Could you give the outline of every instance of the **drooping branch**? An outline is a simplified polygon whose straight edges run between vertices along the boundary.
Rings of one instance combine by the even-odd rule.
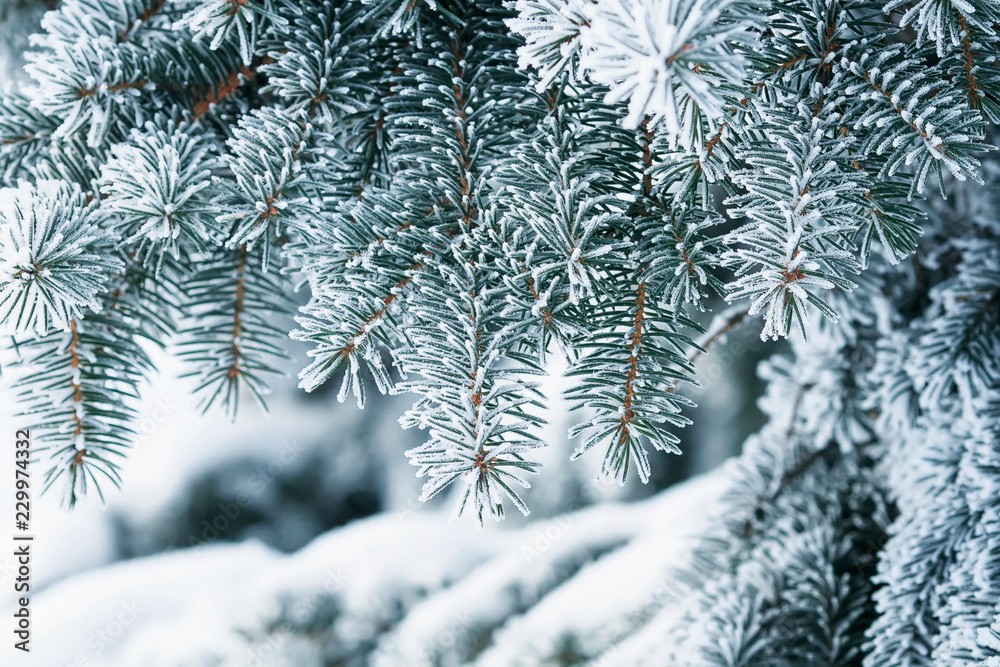
[[[642,351],[643,336],[645,323],[646,283],[640,280],[636,292],[635,306],[636,310],[632,324],[633,328],[629,346],[629,368],[626,378],[623,412],[619,429],[619,445],[625,445],[628,438],[628,426],[634,418],[635,384],[639,374],[639,357]]]
[[[68,351],[70,356],[71,376],[71,385],[73,390],[72,403],[72,416],[74,423],[73,434],[75,438],[82,439],[84,432],[84,423],[81,415],[83,411],[83,390],[80,375],[80,367],[81,363],[78,349],[80,343],[76,317],[70,320],[71,337]],[[78,458],[86,452],[85,447],[78,447],[80,451]]]
[[[342,359],[347,359],[356,349],[358,344],[381,320],[387,314],[390,307],[398,298],[402,290],[412,281],[414,273],[424,268],[424,264],[418,262],[409,267],[408,274],[399,281],[382,300],[382,304],[363,324],[341,349],[338,356]]]
[[[968,23],[966,18],[962,13],[958,13],[958,20],[962,32],[963,64],[965,71],[969,101],[972,108],[978,108],[980,104],[979,97],[981,90],[974,72],[975,65],[973,56],[972,43]]]
[[[468,116],[465,110],[468,102],[458,82],[464,80],[466,73],[460,65],[464,60],[461,56],[457,42],[453,40],[451,44],[453,56],[455,60],[453,64],[454,83],[452,89],[454,97],[454,110],[460,122],[455,122],[455,132],[460,149],[459,164],[461,168],[459,175],[461,201],[459,205],[462,210],[462,220],[466,227],[471,227],[478,216],[478,210],[471,196],[472,192],[471,174],[473,170],[471,147],[464,126]]]
[[[231,382],[236,382],[241,374],[241,364],[243,357],[240,341],[243,325],[243,316],[245,305],[245,281],[246,259],[246,246],[242,245],[237,249],[238,257],[235,296],[233,308],[233,321],[230,351],[232,358],[227,376]]]

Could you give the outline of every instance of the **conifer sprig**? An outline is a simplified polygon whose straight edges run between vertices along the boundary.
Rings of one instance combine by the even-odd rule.
[[[0,307],[6,331],[36,338],[60,363],[22,388],[48,420],[64,473],[73,473],[75,456],[114,478],[113,455],[129,441],[129,406],[113,417],[107,407],[151,370],[122,342],[141,335],[178,350],[204,403],[234,411],[246,391],[262,400],[270,377],[280,371],[295,286],[310,290],[292,336],[313,346],[300,384],[309,391],[341,373],[339,397],[364,401],[367,388],[417,394],[405,424],[427,429],[427,441],[409,453],[432,495],[463,479],[457,507],[500,518],[506,503],[528,510],[513,486],[534,468],[544,401],[534,379],[551,353],[568,356],[582,450],[605,448],[604,473],[622,480],[633,465],[643,481],[652,474],[647,448],[676,452],[688,402],[676,388],[694,380],[696,311],[710,310],[720,294],[756,317],[765,338],[837,335],[843,352],[867,365],[870,340],[914,314],[884,319],[873,294],[894,294],[888,271],[903,271],[935,222],[921,196],[931,175],[941,184],[986,178],[987,128],[999,116],[996,9],[979,0],[954,4],[853,0],[753,3],[737,0],[564,0],[401,2],[394,0],[191,2],[67,0],[45,19],[27,69],[32,83],[0,99],[0,158],[8,199],[0,231]],[[991,403],[993,274],[967,275],[963,257],[991,266],[991,232],[976,232],[982,246],[954,243],[934,266],[930,302],[941,317],[921,327],[913,359],[881,359],[900,382],[891,404]],[[808,560],[811,573],[793,586],[849,606],[856,586],[818,583],[838,567],[847,536],[834,524],[794,543],[780,558]],[[873,429],[847,384],[830,392],[828,439]],[[799,605],[798,593],[759,589],[743,620],[767,627],[777,599]],[[106,439],[70,452],[64,436],[80,425]],[[63,394],[35,390],[50,380]]]

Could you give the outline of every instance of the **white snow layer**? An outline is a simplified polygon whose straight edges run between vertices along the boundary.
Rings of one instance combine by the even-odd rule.
[[[25,664],[52,667],[308,666],[320,664],[324,644],[365,659],[361,664],[392,665],[470,664],[492,666],[544,664],[570,642],[603,665],[634,664],[625,650],[642,636],[644,622],[662,617],[661,608],[672,601],[668,569],[682,564],[693,540],[717,506],[726,477],[719,471],[694,479],[638,503],[600,505],[523,527],[476,530],[469,521],[450,522],[447,512],[384,513],[322,535],[297,553],[283,555],[255,542],[200,547],[117,564],[63,580],[34,597],[32,652]],[[311,622],[324,641],[309,641]]]

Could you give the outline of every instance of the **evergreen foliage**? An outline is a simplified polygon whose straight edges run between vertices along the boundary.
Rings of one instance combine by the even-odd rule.
[[[20,353],[22,405],[48,449],[49,481],[64,483],[70,503],[103,478],[117,484],[141,382],[152,370],[146,344],[169,346],[185,361],[204,404],[234,413],[242,394],[264,399],[296,308],[293,287],[309,287],[292,336],[313,346],[300,385],[309,391],[333,378],[363,406],[367,389],[416,394],[402,425],[426,430],[426,441],[408,452],[430,497],[458,481],[457,510],[500,519],[508,506],[529,512],[515,488],[535,469],[545,402],[537,380],[550,353],[569,358],[579,455],[599,446],[607,477],[651,476],[647,447],[675,453],[691,402],[678,390],[696,380],[693,361],[747,315],[766,339],[791,338],[792,356],[766,365],[768,424],[733,467],[731,511],[684,574],[690,597],[670,665],[866,665],[997,664],[1000,659],[1000,528],[996,512],[1000,391],[1000,251],[995,192],[1000,175],[989,139],[1000,116],[999,12],[992,0],[773,0],[554,0],[401,2],[397,0],[66,0],[45,16],[27,59],[28,83],[0,98],[0,314]],[[721,299],[739,303],[703,331],[698,322]]]

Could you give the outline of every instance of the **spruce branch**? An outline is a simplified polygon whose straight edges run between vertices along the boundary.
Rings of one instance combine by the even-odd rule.
[[[18,188],[0,190],[0,291],[0,315],[7,333],[35,333],[40,335],[54,329],[64,330],[87,309],[100,310],[98,297],[109,276],[122,265],[110,254],[105,234],[99,227],[92,206],[85,205],[85,197],[79,189],[61,181],[40,181],[36,187],[23,182]]]
[[[247,389],[263,409],[265,396],[270,392],[267,376],[281,373],[275,363],[287,356],[280,342],[285,336],[281,320],[287,313],[283,280],[275,272],[263,270],[263,250],[241,246],[234,250],[217,249],[204,259],[187,284],[184,308],[189,319],[182,331],[177,354],[193,367],[183,377],[196,377],[195,393],[200,394],[203,411],[219,402],[231,417],[235,418],[242,389]]]
[[[205,248],[219,240],[210,200],[211,174],[220,170],[213,146],[205,138],[191,132],[191,128],[160,120],[160,125],[150,122],[141,130],[133,130],[128,143],[119,144],[111,148],[112,158],[103,166],[100,185],[102,197],[100,212],[109,227],[121,235],[123,244],[134,245],[136,254],[159,269],[168,255],[178,260],[182,249],[188,253]]]
[[[585,407],[596,414],[593,419],[573,427],[570,432],[571,438],[579,437],[583,440],[573,454],[574,460],[599,443],[607,446],[601,474],[616,478],[623,485],[632,463],[644,483],[650,476],[650,463],[643,443],[646,439],[658,450],[679,454],[677,436],[665,429],[662,425],[685,426],[690,420],[681,414],[681,407],[694,405],[691,401],[671,390],[680,381],[695,382],[692,369],[682,351],[692,341],[676,330],[675,317],[665,317],[655,303],[648,301],[646,284],[641,273],[636,278],[633,304],[623,309],[616,300],[596,311],[595,316],[600,318],[600,330],[576,343],[584,354],[566,375],[580,379],[567,393],[576,410]],[[677,322],[694,328],[694,324],[677,317]]]

